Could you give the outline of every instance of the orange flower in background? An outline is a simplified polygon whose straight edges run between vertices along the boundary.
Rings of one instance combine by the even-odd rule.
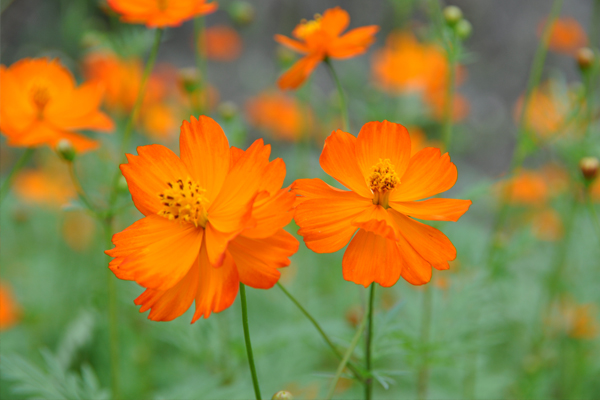
[[[14,298],[11,290],[9,286],[4,282],[0,281],[0,330],[4,330],[8,329],[17,324],[20,319],[20,308],[16,302]]]
[[[587,35],[576,19],[569,17],[560,18],[555,21],[551,29],[549,48],[557,52],[572,55],[574,55],[578,49],[587,45]],[[546,20],[543,20],[538,26],[538,35],[542,34]]]
[[[506,190],[509,195],[509,202],[513,204],[522,205],[531,205],[536,206],[544,204],[548,200],[549,194],[548,185],[544,175],[536,171],[530,170],[521,170],[518,174],[504,182],[500,183],[500,190]]]
[[[342,35],[343,31],[348,27],[350,20],[349,14],[338,6],[324,12],[323,16],[315,15],[315,19],[310,21],[303,20],[291,33],[297,40],[281,35],[275,35],[275,40],[281,44],[306,56],[298,61],[278,79],[278,84],[281,89],[294,89],[300,86],[308,77],[320,62],[328,58],[335,58],[342,59],[356,56],[365,53],[370,45],[375,41],[375,35],[379,28],[376,24],[353,29]]]
[[[442,143],[438,141],[429,141],[425,133],[421,128],[413,126],[408,128],[410,133],[411,145],[411,156],[415,154],[419,151],[427,147],[436,147],[441,149]]]
[[[183,121],[180,138],[180,158],[161,144],[138,147],[138,156],[128,155],[128,163],[121,166],[135,205],[145,217],[113,237],[114,248],[105,252],[113,258],[109,266],[118,278],[135,281],[147,290],[134,301],[141,306],[140,313],[151,309],[149,319],[165,321],[174,319],[184,313],[195,300],[196,309],[192,322],[203,316],[207,319],[212,312],[219,312],[230,306],[237,295],[240,282],[252,287],[265,289],[273,286],[281,276],[278,269],[289,264],[289,257],[297,251],[298,241],[282,228],[291,221],[295,196],[287,188],[281,189],[285,175],[285,165],[280,158],[269,162],[270,146],[257,139],[247,151],[229,146],[226,136],[219,125],[209,117],[201,116],[198,121],[192,117],[191,122]]]
[[[212,13],[217,10],[218,6],[217,2],[208,3],[204,0],[108,0],[108,5],[115,11],[121,15],[121,20],[128,23],[142,23],[149,27],[170,27],[179,26],[185,21],[198,16]]]
[[[442,121],[444,117],[446,98],[445,91],[441,90],[426,93],[424,99],[431,108],[432,118],[438,121]],[[457,122],[464,120],[468,115],[470,106],[467,99],[459,94],[455,94],[452,101],[452,121]]]
[[[293,192],[299,195],[295,218],[307,247],[320,254],[339,251],[350,241],[342,262],[344,278],[366,287],[375,281],[383,286],[393,286],[401,276],[411,284],[420,285],[430,281],[433,267],[437,269],[449,269],[448,261],[455,259],[456,251],[451,242],[441,231],[413,219],[457,221],[471,206],[471,200],[433,198],[419,201],[450,189],[457,180],[457,171],[448,154],[441,155],[440,149],[428,147],[411,156],[411,141],[408,131],[401,125],[385,121],[365,123],[357,137],[340,130],[334,132],[326,139],[320,162],[322,169],[352,191],[339,190],[318,179],[301,179],[292,184]]]
[[[258,128],[266,131],[279,140],[297,141],[301,140],[302,136],[307,134],[311,124],[312,116],[309,110],[303,107],[297,99],[278,92],[264,92],[246,101],[246,113],[250,124]]]
[[[234,60],[239,57],[242,51],[242,39],[236,30],[226,25],[217,25],[207,28],[205,32],[204,45],[203,47],[200,43],[197,44],[201,46],[201,51],[203,51],[207,58],[212,60],[225,62]]]
[[[564,228],[560,214],[551,208],[545,208],[533,214],[532,221],[532,229],[534,236],[540,240],[547,241],[556,241],[562,238],[564,234]]]
[[[144,114],[140,115],[140,123],[143,131],[148,134],[149,137],[157,139],[164,139],[172,137],[176,131],[179,119],[177,119],[177,112],[170,106],[160,102],[146,105],[143,109]]]
[[[55,208],[65,205],[71,200],[76,198],[76,194],[69,178],[65,171],[54,169],[46,170],[25,170],[19,173],[16,178],[14,184],[14,193],[21,199],[28,203],[40,205],[44,205]]]
[[[596,178],[594,182],[590,188],[590,195],[592,199],[596,202],[600,202],[600,179]]]
[[[103,94],[102,86],[96,82],[87,82],[77,87],[72,75],[57,59],[51,60],[47,58],[33,59],[26,58],[19,61],[7,68],[2,64],[0,68],[0,130],[8,139],[8,145],[22,147],[32,147],[46,145],[54,148],[61,139],[68,139],[78,152],[83,152],[99,147],[97,142],[75,132],[81,130],[113,131],[114,125],[110,118],[99,110]]]
[[[551,82],[546,82],[533,91],[527,111],[526,120],[529,129],[533,130],[539,137],[546,139],[563,132],[565,127],[565,120],[572,104],[569,99],[570,95],[564,96],[553,93],[553,86]],[[522,95],[518,100],[515,107],[515,120],[518,121],[522,111],[524,98]]]
[[[188,108],[195,110],[213,110],[219,101],[220,95],[217,89],[208,83],[199,81],[197,71],[194,69],[185,68],[178,72],[177,81],[178,95]]]

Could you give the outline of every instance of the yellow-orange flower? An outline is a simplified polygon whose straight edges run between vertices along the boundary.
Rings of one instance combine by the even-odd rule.
[[[295,218],[307,247],[318,253],[336,252],[350,242],[342,261],[344,279],[366,286],[374,282],[391,287],[401,276],[412,284],[419,285],[430,281],[433,267],[437,269],[449,269],[448,262],[456,257],[456,249],[441,231],[413,219],[457,221],[471,206],[471,200],[433,198],[419,201],[450,189],[457,180],[457,171],[448,154],[441,155],[439,148],[425,148],[411,157],[411,142],[408,131],[401,125],[386,121],[365,123],[357,137],[340,130],[332,133],[326,140],[320,160],[323,170],[351,190],[347,191],[334,188],[319,179],[300,179],[293,184],[293,191],[299,195]]]
[[[5,282],[0,281],[0,330],[4,330],[8,329],[13,326],[19,321],[21,312],[19,307],[14,298],[12,292],[9,287]]]
[[[168,27],[179,26],[185,21],[197,16],[209,14],[217,10],[218,6],[217,2],[208,3],[204,0],[108,0],[109,6],[115,11],[120,14],[122,21],[130,23],[142,23],[149,27]]]
[[[535,89],[532,93],[525,118],[528,128],[535,132],[541,138],[546,139],[558,134],[563,133],[565,126],[565,120],[570,109],[571,103],[569,98],[571,94],[568,95],[566,99],[553,93],[553,87],[550,82],[546,82]],[[515,106],[515,120],[519,120],[522,110],[524,97],[522,95],[518,100]]]
[[[66,173],[57,169],[51,169],[49,170],[25,170],[19,173],[16,178],[14,184],[14,193],[21,199],[28,203],[53,207],[59,207],[65,205],[70,200],[76,198],[76,194],[70,181]]]
[[[46,145],[54,148],[61,139],[68,139],[80,153],[98,147],[97,142],[75,132],[81,130],[112,131],[113,123],[99,108],[103,94],[102,86],[96,82],[86,82],[78,87],[71,73],[55,59],[51,60],[46,58],[34,59],[27,58],[17,62],[8,68],[0,64],[0,130],[8,139],[8,145],[23,147]]]
[[[153,320],[171,320],[183,314],[195,300],[196,310],[192,322],[203,316],[207,318],[213,312],[220,312],[232,304],[237,294],[240,282],[255,288],[271,288],[281,276],[278,269],[289,264],[289,258],[298,248],[298,241],[282,228],[292,220],[292,210],[295,197],[287,188],[281,189],[285,175],[285,165],[280,158],[269,163],[270,146],[257,139],[246,151],[229,146],[226,136],[219,125],[212,119],[202,116],[197,120],[192,117],[191,122],[183,121],[180,139],[180,158],[161,144],[138,147],[138,156],[128,155],[128,163],[121,166],[135,205],[145,217],[113,237],[114,248],[105,252],[113,258],[109,266],[119,279],[134,280],[147,290],[134,301],[141,306],[140,312],[151,310],[149,318]]]
[[[301,139],[303,135],[307,134],[311,123],[312,117],[308,109],[302,106],[296,98],[288,96],[279,92],[263,92],[247,101],[246,106],[246,113],[250,124],[258,128],[266,131],[276,138],[284,140],[297,141]]]
[[[207,58],[216,61],[232,61],[239,57],[242,51],[242,39],[236,30],[226,25],[216,25],[206,29],[203,44],[199,43],[200,46]]]
[[[552,208],[548,207],[534,212],[532,219],[532,231],[536,238],[545,241],[556,241],[562,238],[564,234],[564,227],[560,216],[557,211]]]
[[[278,84],[281,89],[294,89],[300,86],[308,77],[320,62],[328,58],[350,58],[365,53],[370,45],[375,41],[375,33],[380,29],[376,24],[353,29],[342,35],[342,33],[347,27],[350,21],[349,13],[339,7],[335,7],[324,12],[323,16],[315,15],[315,19],[310,21],[303,20],[294,30],[292,34],[297,40],[281,35],[275,35],[275,40],[281,44],[306,56],[298,61],[278,79]]]
[[[527,205],[538,206],[543,204],[549,199],[549,190],[547,182],[544,175],[536,171],[530,170],[521,170],[518,174],[506,181],[500,184],[500,190],[506,190],[509,196],[508,201],[513,204],[520,205]]]
[[[576,19],[569,17],[556,19],[551,29],[549,48],[557,52],[572,55],[574,55],[578,49],[587,45],[587,35]],[[540,36],[546,22],[544,19],[538,26],[538,34]]]

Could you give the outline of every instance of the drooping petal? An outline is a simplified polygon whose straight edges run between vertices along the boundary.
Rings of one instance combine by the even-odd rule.
[[[318,253],[334,252],[344,247],[357,229],[351,222],[360,213],[373,205],[371,200],[362,197],[353,192],[329,189],[326,184],[318,179],[296,181],[293,186],[293,191],[309,198],[296,206],[295,222],[302,228],[297,232],[303,236],[307,247]],[[310,192],[315,186],[319,191]]]
[[[330,135],[325,141],[324,147],[320,157],[320,164],[324,171],[349,189],[366,198],[372,198],[373,194],[367,186],[365,178],[358,165],[356,155],[356,137],[339,129]]]
[[[401,235],[399,235],[397,243],[400,250],[402,263],[402,277],[408,282],[414,285],[422,285],[427,283],[431,280],[432,274],[432,268],[429,262],[423,258],[407,240]]]
[[[195,301],[195,313],[192,320],[192,324],[201,317],[208,318],[212,312],[220,312],[232,305],[237,295],[239,288],[239,281],[238,272],[232,257],[229,253],[226,253],[222,266],[218,268],[211,266],[206,250],[206,246],[203,245],[200,252],[199,263],[199,283]]]
[[[356,56],[365,53],[371,44],[372,44],[376,41],[375,35],[379,30],[379,26],[373,25],[353,29],[335,40],[328,48],[328,56],[335,58],[347,58]]]
[[[358,165],[365,179],[370,176],[373,167],[383,160],[389,160],[392,165],[397,176],[401,178],[409,163],[411,152],[411,143],[409,134],[406,128],[402,125],[385,121],[382,122],[374,121],[364,124],[360,131],[356,143],[356,153]]]
[[[309,48],[305,45],[307,44],[301,42],[279,34],[275,34],[274,38],[277,42],[287,47],[300,53],[305,54],[309,52]]]
[[[225,233],[217,231],[209,221],[205,230],[205,235],[206,249],[209,261],[213,267],[220,267],[222,264],[225,257],[225,253],[228,244],[238,233],[238,231]]]
[[[137,305],[141,305],[140,312],[142,313],[150,309],[148,319],[155,321],[170,321],[180,316],[188,310],[195,298],[199,281],[199,272],[198,259],[196,259],[187,274],[174,286],[166,291],[162,291],[151,289],[147,289],[133,302]]]
[[[180,144],[180,157],[190,173],[192,179],[196,180],[199,185],[206,190],[204,196],[208,199],[209,205],[217,197],[222,188],[230,166],[230,150],[227,138],[221,127],[212,118],[201,116],[196,120],[193,116],[189,121],[184,121],[181,127]]]
[[[287,89],[295,89],[302,85],[312,72],[323,59],[325,54],[317,53],[307,55],[296,62],[290,69],[280,76],[277,82],[279,87],[284,90]]]
[[[456,257],[456,249],[448,238],[440,231],[435,228],[414,220],[390,208],[388,211],[396,227],[396,229],[421,256],[435,268],[440,270],[449,268],[448,261],[453,261]]]
[[[401,183],[390,193],[390,201],[395,202],[403,202],[423,199],[445,191],[451,188],[455,183],[457,179],[457,171],[456,166],[450,161],[450,157],[447,152],[442,156],[440,149],[429,147],[418,152],[412,157],[404,175],[400,179]]]
[[[265,238],[274,234],[280,229],[286,226],[292,219],[294,215],[293,209],[296,197],[296,195],[287,189],[282,189],[269,197],[268,192],[263,192],[259,195],[254,203],[252,213],[252,219],[256,221],[256,226],[243,231],[244,236],[252,238]]]
[[[379,205],[371,205],[371,206],[355,217],[352,221],[352,225],[353,225],[366,231],[371,232],[391,240],[396,240],[396,234],[393,223],[385,208]]]
[[[360,229],[350,243],[344,255],[342,262],[344,279],[367,287],[374,282],[376,282],[385,287],[389,287],[395,284],[401,275],[402,268],[400,251],[395,241],[386,238],[373,233]]]
[[[326,10],[323,15],[321,21],[321,25],[322,29],[326,31],[331,37],[339,36],[348,26],[350,21],[350,17],[347,11],[344,10],[340,6],[330,9]]]
[[[455,223],[469,208],[472,203],[471,200],[452,199],[440,198],[434,198],[423,201],[405,202],[390,202],[390,207],[401,213],[415,218],[427,220],[454,221]]]
[[[204,231],[188,223],[181,224],[157,215],[152,215],[139,220],[123,231],[114,235],[112,239],[115,248],[106,251],[106,254],[115,258],[110,262],[109,267],[119,279],[134,280],[142,286],[162,291],[166,290],[176,285],[188,272],[198,255]]]
[[[181,160],[169,149],[161,145],[150,145],[138,147],[138,156],[127,154],[128,163],[119,166],[127,182],[134,203],[137,209],[143,214],[147,216],[158,213],[163,207],[159,195],[168,188],[168,182],[173,182],[179,179],[186,179],[190,174]]]
[[[279,229],[275,234],[269,237],[260,239],[253,239],[241,235],[235,238],[229,245],[228,250],[233,258],[237,267],[239,274],[239,278],[242,283],[255,288],[267,289],[272,287],[278,280],[280,276],[279,268],[287,266],[290,262],[289,257],[295,253],[298,249],[299,245],[298,241],[290,234],[283,229]]]

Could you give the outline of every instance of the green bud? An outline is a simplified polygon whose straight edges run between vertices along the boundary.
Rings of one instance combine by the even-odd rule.
[[[117,184],[117,191],[120,193],[124,193],[128,192],[128,184],[124,176],[120,176],[118,181]]]
[[[578,50],[576,58],[579,68],[583,71],[587,70],[592,67],[594,63],[595,55],[592,49],[587,47],[583,47]]]
[[[462,19],[455,26],[456,33],[459,38],[463,40],[467,39],[471,34],[472,32],[472,26],[471,24],[468,20]]]
[[[460,22],[463,18],[463,14],[461,9],[459,7],[452,5],[448,6],[443,9],[443,14],[444,18],[448,25],[453,26]]]
[[[71,141],[67,139],[61,139],[58,143],[55,149],[58,155],[64,160],[68,162],[73,162],[76,157],[76,151],[72,145]]]
[[[221,103],[220,103],[217,109],[217,110],[219,114],[223,120],[228,121],[232,120],[237,114],[238,112],[238,108],[236,104],[230,101],[225,101]]]
[[[585,157],[580,160],[579,165],[582,174],[586,180],[591,182],[597,177],[600,166],[600,161],[595,157]]]
[[[293,400],[293,396],[292,395],[289,391],[288,391],[283,390],[279,391],[273,395],[272,400]]]
[[[253,22],[255,15],[255,11],[254,6],[250,3],[246,1],[234,1],[228,8],[229,15],[232,19],[237,25],[242,26],[248,25]]]

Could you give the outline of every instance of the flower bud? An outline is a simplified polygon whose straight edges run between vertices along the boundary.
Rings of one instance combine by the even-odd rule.
[[[120,176],[118,181],[117,184],[117,189],[119,193],[124,193],[128,192],[128,184],[124,176]]]
[[[64,160],[68,162],[72,162],[76,156],[76,151],[73,146],[71,142],[67,139],[61,139],[58,143],[55,149],[59,156]]]
[[[255,15],[255,11],[254,7],[250,2],[244,1],[235,1],[229,6],[228,10],[229,14],[232,19],[237,25],[242,26],[248,25],[253,22]]]
[[[464,19],[461,19],[456,25],[455,27],[457,36],[461,39],[464,40],[468,38],[471,35],[472,31],[472,26],[470,22]]]
[[[272,400],[293,400],[293,396],[292,395],[289,391],[288,391],[283,390],[279,391],[273,395]]]
[[[576,57],[579,67],[582,71],[587,70],[594,64],[595,55],[592,49],[586,47],[578,49]]]
[[[598,158],[594,157],[585,157],[580,160],[579,165],[582,174],[587,181],[592,181],[597,177],[600,164]]]
[[[221,103],[220,103],[217,109],[218,112],[222,119],[226,121],[230,121],[236,116],[238,112],[238,108],[236,104],[230,101],[225,101]]]
[[[458,7],[453,5],[452,5],[445,7],[443,10],[443,14],[444,18],[448,25],[453,26],[455,26],[458,22],[462,20],[463,16],[462,10]]]

